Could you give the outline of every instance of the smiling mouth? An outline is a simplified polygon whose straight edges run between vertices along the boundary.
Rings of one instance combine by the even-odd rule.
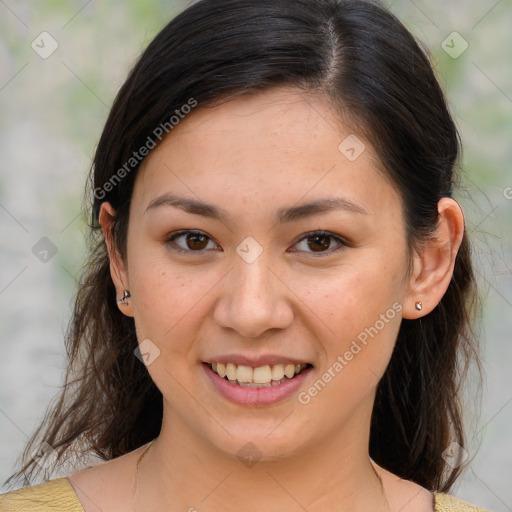
[[[232,363],[211,363],[205,363],[212,371],[232,384],[247,387],[255,387],[253,388],[275,386],[287,381],[291,380],[301,373],[305,369],[313,366],[310,364],[295,364],[291,363],[270,365],[266,365],[254,368],[250,366],[240,365],[236,365]]]

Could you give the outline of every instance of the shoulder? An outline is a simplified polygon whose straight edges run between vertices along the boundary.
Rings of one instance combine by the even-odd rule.
[[[69,475],[69,480],[85,512],[103,512],[107,510],[111,512],[118,512],[131,509],[136,470],[136,463],[141,453],[146,447],[145,445],[133,451],[116,458],[82,470]]]
[[[68,479],[63,477],[37,485],[23,488],[0,495],[0,512],[44,512],[48,511],[55,512],[84,512],[84,511],[73,488]]]
[[[447,494],[441,493],[435,493],[435,511],[438,512],[488,512],[483,509],[477,507],[452,496]]]
[[[404,512],[431,511],[434,506],[434,512],[489,512],[484,510],[445,493],[437,492],[433,492],[411,481],[404,480],[374,463],[374,466],[388,492],[388,498],[393,500],[390,504],[392,508]]]

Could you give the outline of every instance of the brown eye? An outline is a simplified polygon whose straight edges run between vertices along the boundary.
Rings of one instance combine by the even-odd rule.
[[[328,232],[319,231],[317,232],[311,233],[301,239],[297,244],[300,252],[315,253],[319,255],[330,254],[348,245],[343,241],[343,239]]]
[[[217,247],[205,233],[187,230],[175,234],[167,239],[167,243],[171,245],[173,250],[181,252],[205,252],[206,249],[213,249]]]
[[[189,249],[194,250],[200,250],[206,248],[208,240],[208,238],[204,235],[192,233],[187,235],[186,236],[186,243]]]
[[[331,244],[331,237],[324,235],[316,235],[308,237],[308,247],[315,252],[327,250]]]

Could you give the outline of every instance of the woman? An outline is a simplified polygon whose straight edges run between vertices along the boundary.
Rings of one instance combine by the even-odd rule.
[[[26,449],[24,467],[12,478],[51,468],[67,457],[92,451],[104,462],[45,483],[15,491],[0,498],[0,510],[16,510],[35,502],[64,510],[313,511],[409,511],[480,510],[446,494],[460,473],[465,457],[458,377],[474,352],[470,323],[476,294],[463,213],[452,197],[460,139],[428,60],[404,25],[379,5],[360,0],[201,0],[170,22],[146,49],[117,96],[96,151],[92,175],[94,247],[78,294],[68,337],[70,363],[64,392]]]

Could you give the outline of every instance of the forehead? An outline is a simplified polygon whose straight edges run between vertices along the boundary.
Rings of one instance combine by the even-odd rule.
[[[336,150],[344,133],[350,133],[349,128],[344,125],[325,97],[318,94],[309,93],[290,87],[275,87],[262,92],[241,95],[224,101],[219,105],[211,107],[203,107],[193,111],[175,126],[160,146],[184,144],[215,150],[210,144],[218,148],[229,147],[230,151],[224,157],[255,147],[277,147],[284,154],[292,151],[296,154]],[[374,158],[373,148],[367,143],[368,154]],[[242,143],[237,147],[236,142]]]
[[[302,197],[310,199],[319,194],[338,190],[371,202],[377,187],[381,202],[397,199],[395,192],[386,179],[371,144],[342,123],[339,117],[325,98],[290,88],[276,88],[259,93],[240,96],[214,107],[198,108],[182,119],[144,161],[139,172],[144,175],[142,180],[137,179],[135,195],[147,202],[156,194],[170,190],[183,192],[205,198],[220,192],[227,198],[230,194],[245,194],[247,199],[268,200],[280,198],[285,202],[298,201]]]

